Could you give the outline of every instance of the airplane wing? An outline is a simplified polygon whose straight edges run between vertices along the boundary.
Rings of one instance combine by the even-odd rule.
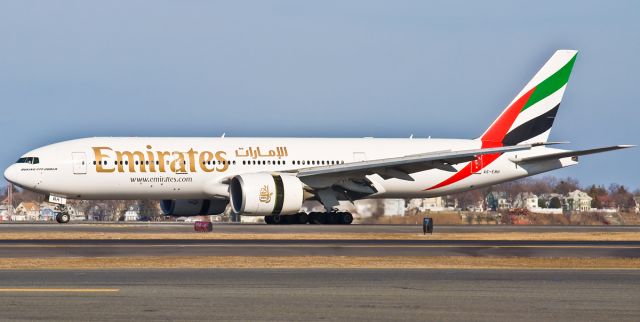
[[[548,154],[528,157],[516,158],[510,158],[510,161],[517,163],[527,163],[541,161],[552,160],[556,160],[562,158],[569,157],[573,157],[604,152],[621,149],[629,148],[635,145],[614,145],[616,146],[611,146],[591,149],[571,151],[566,151]]]
[[[395,178],[410,181],[415,181],[409,174],[432,169],[440,169],[446,171],[457,172],[453,165],[474,160],[480,155],[501,153],[528,150],[535,146],[553,144],[557,143],[536,143],[531,144],[479,149],[455,151],[446,150],[400,157],[366,161],[335,165],[321,166],[285,171],[296,175],[299,179],[310,187],[317,190],[327,189],[335,185],[356,193],[365,194],[371,194],[376,192],[364,176],[372,174],[378,174],[385,179]],[[205,186],[205,193],[214,196],[229,197],[228,186],[231,176],[218,181],[213,181]]]
[[[386,179],[391,178],[395,178],[403,180],[414,181],[410,174],[431,169],[439,169],[453,172],[458,171],[451,165],[467,162],[474,160],[480,155],[501,153],[527,150],[536,145],[528,144],[530,145],[520,145],[483,149],[477,149],[457,151],[439,151],[402,157],[374,160],[335,165],[315,167],[298,170],[297,176],[302,180],[319,177],[351,177],[361,175],[378,174]]]

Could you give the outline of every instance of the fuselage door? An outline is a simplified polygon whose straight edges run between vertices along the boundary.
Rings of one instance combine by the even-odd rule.
[[[74,174],[86,174],[87,172],[86,156],[84,152],[73,152],[72,155],[73,166],[73,170]]]

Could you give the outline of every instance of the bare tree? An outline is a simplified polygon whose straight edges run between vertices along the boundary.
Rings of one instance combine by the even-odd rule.
[[[578,180],[574,178],[569,177],[562,180],[555,185],[553,189],[553,192],[561,194],[566,194],[575,190],[581,189]]]

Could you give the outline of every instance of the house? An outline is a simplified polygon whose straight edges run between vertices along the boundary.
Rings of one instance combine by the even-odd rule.
[[[521,208],[533,211],[537,210],[539,208],[538,197],[538,196],[530,192],[523,192],[518,194],[514,200],[513,205],[514,208]]]
[[[539,204],[542,204],[544,207],[541,208],[563,209],[564,208],[563,204],[565,200],[564,196],[560,194],[554,193],[545,193],[547,194],[543,194],[538,198],[540,199]]]
[[[565,211],[576,211],[574,212],[591,211],[591,205],[593,198],[591,197],[585,192],[578,190],[570,192],[564,197],[563,207]]]
[[[508,198],[506,192],[499,192],[493,191],[488,194],[486,198],[487,209],[493,211],[504,210],[512,208],[512,203]]]
[[[9,207],[6,205],[0,205],[0,222],[10,220],[10,214]]]
[[[444,211],[446,208],[446,203],[444,198],[442,197],[435,197],[431,198],[426,198],[422,199],[422,210],[425,211]]]
[[[124,217],[124,221],[139,221],[140,217],[139,215],[139,211],[137,206],[132,206],[125,212]]]
[[[354,201],[355,212],[354,216],[360,219],[377,216],[383,214],[380,205],[380,200],[376,199],[362,199]]]
[[[387,216],[404,216],[405,212],[405,200],[403,199],[384,199],[383,201],[384,215]]]
[[[7,197],[3,199],[1,203],[0,201],[0,205],[7,206],[11,205],[11,201],[9,197]]]
[[[69,214],[72,221],[82,221],[86,220],[86,217],[84,211],[80,211],[71,205],[67,205],[67,210]]]
[[[40,212],[38,220],[47,221],[54,221],[58,213],[54,206],[52,207],[48,205],[41,205],[40,210]]]
[[[411,199],[407,207],[408,210],[415,209],[421,212],[427,211],[432,212],[442,211],[446,210],[446,203],[444,197],[434,197],[432,198],[421,198]]]
[[[23,221],[25,220],[30,221],[34,221],[39,219],[40,213],[40,207],[37,203],[33,202],[21,202],[15,210],[16,215],[14,215],[14,220],[19,221]]]

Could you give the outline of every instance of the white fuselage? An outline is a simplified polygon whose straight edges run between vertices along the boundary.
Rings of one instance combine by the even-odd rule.
[[[17,163],[6,169],[5,178],[27,189],[61,197],[89,199],[206,199],[225,194],[222,183],[237,174],[267,172],[294,173],[296,169],[309,168],[335,164],[400,157],[438,151],[453,151],[478,149],[482,146],[479,140],[442,139],[312,138],[128,138],[95,137],[61,142],[30,151],[24,157],[38,158],[38,163]],[[473,170],[461,180],[435,189],[428,189],[451,176],[453,172],[435,169],[410,174],[414,180],[389,179],[385,180],[376,174],[367,176],[378,192],[368,198],[405,198],[438,196],[467,190],[545,172],[578,163],[568,158],[529,164],[524,168],[515,164],[509,158],[545,154],[559,150],[542,147],[537,147],[528,151],[505,153],[489,165]],[[465,168],[466,162],[454,166],[459,172]]]

